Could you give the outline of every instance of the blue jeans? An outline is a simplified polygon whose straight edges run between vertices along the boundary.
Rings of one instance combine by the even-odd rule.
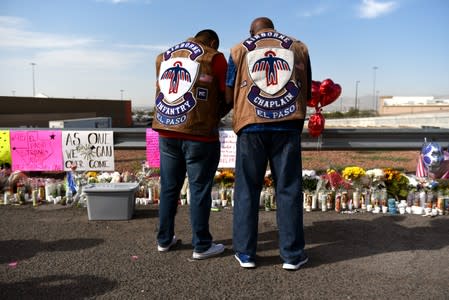
[[[291,263],[298,259],[304,250],[305,245],[303,225],[302,163],[301,157],[300,130],[296,131],[258,132],[247,133],[243,132],[237,136],[236,177],[234,195],[233,238],[233,247],[235,251],[249,255],[255,259],[258,234],[259,204],[260,194],[263,184],[268,161],[269,163],[275,186],[275,192],[277,208],[276,214],[279,231],[279,241],[280,255],[284,262]]]
[[[209,220],[211,208],[211,190],[213,181],[220,157],[220,142],[203,142],[166,138],[159,137],[160,159],[160,168],[161,184],[159,214],[159,230],[157,236],[158,243],[162,246],[169,245],[174,235],[175,219],[180,192],[187,172],[190,192],[190,218],[192,230],[192,244],[195,252],[203,252],[209,249],[213,239],[209,229]]]

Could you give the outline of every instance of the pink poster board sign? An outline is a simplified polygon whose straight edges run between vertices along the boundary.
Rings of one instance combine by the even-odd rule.
[[[150,128],[146,128],[146,153],[147,163],[149,167],[155,168],[159,168],[160,166],[159,140],[159,136],[157,132]]]
[[[61,131],[51,130],[29,130],[23,131],[10,131],[10,142],[12,161],[12,167],[13,171],[17,170],[26,171],[59,171],[63,170],[62,160],[62,138]]]

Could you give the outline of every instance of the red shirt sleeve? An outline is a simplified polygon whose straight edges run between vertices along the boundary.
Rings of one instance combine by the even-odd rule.
[[[221,92],[225,92],[226,81],[227,63],[226,59],[222,53],[218,53],[220,54],[215,55],[212,60],[212,69],[216,78],[218,79],[220,90]]]

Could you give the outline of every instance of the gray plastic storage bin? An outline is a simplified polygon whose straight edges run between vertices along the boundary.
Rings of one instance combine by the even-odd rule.
[[[87,200],[88,220],[127,220],[131,219],[134,212],[135,204],[135,194],[139,185],[138,183],[97,183],[86,185],[83,189],[87,196]]]

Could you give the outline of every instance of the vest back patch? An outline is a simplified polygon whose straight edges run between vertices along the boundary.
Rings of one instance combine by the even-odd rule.
[[[156,118],[162,124],[168,126],[181,124],[186,122],[187,118],[187,113],[196,106],[197,102],[194,96],[193,89],[198,77],[200,66],[196,59],[201,56],[204,52],[203,48],[199,45],[193,42],[184,42],[171,48],[164,53],[164,59],[160,65],[158,82],[160,91],[156,99]],[[186,51],[191,53],[186,57],[174,57],[172,54],[177,51]]]

